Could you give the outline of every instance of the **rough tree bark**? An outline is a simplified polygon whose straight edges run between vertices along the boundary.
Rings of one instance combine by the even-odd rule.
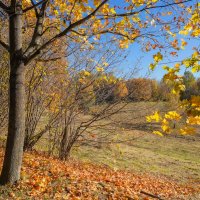
[[[3,167],[0,180],[1,184],[12,183],[17,182],[20,178],[20,173],[22,161],[25,126],[25,73],[23,57],[22,48],[22,6],[19,0],[13,7],[16,9],[10,13],[9,24],[9,32],[10,54],[10,78],[9,101],[9,119],[8,134],[5,155],[4,160]]]

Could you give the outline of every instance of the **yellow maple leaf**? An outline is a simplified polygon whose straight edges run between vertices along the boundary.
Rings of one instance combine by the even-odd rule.
[[[163,55],[159,52],[153,56],[155,62],[158,62],[162,60],[163,59]]]
[[[156,111],[153,115],[147,116],[146,117],[147,122],[155,121],[158,122],[161,120],[161,117],[158,111]]]
[[[85,70],[83,73],[84,76],[90,76],[92,74],[90,72]]]
[[[159,131],[153,131],[154,134],[161,136],[163,136],[163,134]]]
[[[104,70],[104,68],[100,67],[96,67],[96,70],[99,72],[103,72]]]
[[[190,116],[189,118],[188,116],[187,122],[188,124],[195,125],[200,125],[200,116]]]
[[[165,114],[165,117],[166,119],[177,120],[177,121],[181,119],[180,113],[179,115],[176,111],[169,111],[169,112]]]

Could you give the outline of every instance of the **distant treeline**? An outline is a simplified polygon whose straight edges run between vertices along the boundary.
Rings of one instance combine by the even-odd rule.
[[[116,82],[118,83],[111,83],[106,81],[102,81],[98,86],[98,92],[96,95],[96,104],[105,102],[110,103],[120,100],[137,102],[138,101],[168,101],[175,96],[171,94],[171,88],[170,84],[165,83],[163,80],[159,81],[153,79],[145,78],[133,78],[127,80],[121,79]],[[196,79],[192,73],[188,71],[184,73],[183,79],[183,83],[185,86],[185,91],[181,92],[180,97],[181,100],[185,99],[189,99],[193,95],[200,95],[200,78]],[[113,74],[112,76],[111,74],[112,78],[113,80]]]

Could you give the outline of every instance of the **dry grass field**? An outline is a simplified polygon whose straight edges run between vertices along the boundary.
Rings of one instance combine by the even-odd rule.
[[[86,135],[93,135],[89,140],[78,142],[72,150],[70,160],[63,162],[53,158],[46,157],[40,152],[48,150],[45,136],[34,148],[39,151],[26,153],[23,161],[22,180],[16,187],[0,187],[0,199],[94,199],[147,199],[147,195],[141,194],[141,191],[146,191],[152,194],[160,195],[165,199],[185,199],[198,200],[200,187],[200,134],[185,136],[178,135],[175,128],[173,134],[162,137],[153,134],[152,130],[159,129],[158,124],[150,124],[146,122],[145,116],[158,109],[164,111],[171,109],[171,104],[160,102],[138,102],[129,104],[120,112],[95,124]],[[1,148],[0,155],[0,164],[2,164],[3,153]],[[81,116],[86,118],[91,116]],[[1,139],[5,140],[4,135]],[[85,191],[83,193],[77,191]]]
[[[137,103],[131,103],[125,107],[123,111],[105,120],[105,124],[109,124],[107,130],[104,126],[99,130],[95,130],[97,139],[98,140],[99,135],[108,136],[98,145],[85,145],[73,148],[72,157],[86,161],[103,164],[111,167],[114,169],[125,169],[145,173],[151,173],[160,176],[166,176],[177,181],[184,182],[192,181],[190,182],[200,183],[200,134],[185,136],[180,135],[176,133],[176,129],[174,129],[174,134],[162,137],[152,134],[152,130],[159,129],[158,125],[146,123],[145,116],[149,114],[154,110],[159,109],[164,111],[170,109],[170,105],[166,103],[142,102]]]
[[[75,145],[72,151],[71,156],[72,159],[80,160],[86,162],[108,166],[115,170],[120,169],[124,169],[135,172],[144,173],[149,173],[158,176],[163,176],[181,182],[192,182],[196,184],[200,184],[200,134],[184,136],[178,134],[175,128],[173,134],[162,137],[153,134],[151,130],[156,130],[160,127],[156,124],[147,123],[144,116],[151,114],[154,110],[159,110],[163,111],[170,110],[172,106],[168,103],[158,102],[138,102],[136,103],[130,103],[120,112],[109,118],[97,123],[90,131],[94,134],[91,140],[86,141],[80,145]],[[41,151],[46,151],[47,147],[45,139],[43,139],[36,145],[35,149]],[[1,139],[5,141],[5,137],[1,135]]]

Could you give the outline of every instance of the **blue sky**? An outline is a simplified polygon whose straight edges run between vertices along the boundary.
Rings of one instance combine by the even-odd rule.
[[[133,69],[135,64],[139,65],[140,70],[139,71],[136,75],[141,77],[145,76],[148,72],[149,71],[148,67],[153,60],[152,56],[159,50],[152,52],[143,52],[141,49],[140,45],[136,44],[138,43],[132,43],[127,50],[123,50],[127,53],[128,51],[128,55],[127,57],[124,61],[119,68],[126,73],[129,73]],[[195,45],[197,48],[198,44],[200,47],[200,41],[199,39],[195,39],[191,40],[185,39],[188,43],[184,50],[182,50],[178,51],[178,56],[166,56],[161,63],[169,63],[168,66],[172,66],[173,68],[173,62],[182,60],[185,58],[189,57],[192,53],[192,49]],[[160,80],[166,72],[161,67],[165,64],[161,64],[152,72],[150,72],[150,77],[154,79]],[[111,0],[112,5],[123,7],[126,5],[124,0]],[[183,74],[185,69],[183,67],[183,69],[181,73]],[[199,77],[199,73],[194,76]],[[196,1],[192,2],[193,3]]]
[[[188,57],[193,53],[192,48],[198,44],[199,43],[200,45],[200,41],[197,39],[193,39],[195,40],[188,41],[188,45],[186,46],[184,50],[181,50],[178,52],[178,56],[172,57],[174,56],[168,56],[164,57],[163,61],[158,65],[154,71],[150,71],[149,69],[149,65],[153,62],[153,58],[152,57],[155,52],[143,52],[140,47],[136,44],[132,44],[127,50],[125,50],[128,54],[126,55],[128,55],[126,59],[123,63],[121,63],[120,69],[128,73],[129,72],[133,69],[135,65],[139,65],[139,70],[136,76],[142,77],[147,75],[148,74],[150,78],[156,79],[159,80],[162,78],[166,71],[162,69],[162,66],[166,65],[166,64],[171,67],[173,67],[173,66],[176,61],[180,61]],[[184,66],[180,74],[183,74],[185,70]],[[196,73],[195,75],[196,77],[200,77],[200,73]]]

